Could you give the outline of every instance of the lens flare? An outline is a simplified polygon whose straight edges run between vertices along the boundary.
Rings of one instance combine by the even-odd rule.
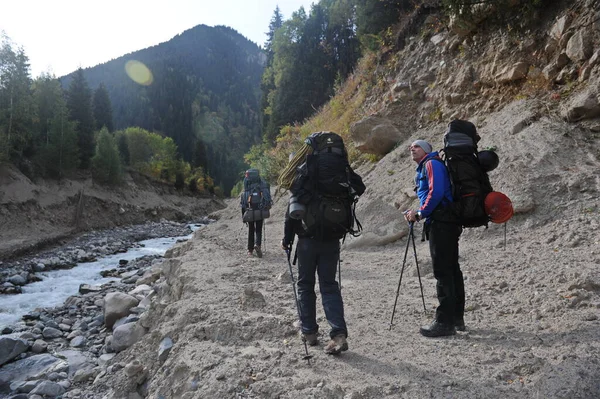
[[[153,83],[153,76],[151,71],[142,63],[138,61],[134,60],[126,61],[125,67],[125,71],[130,78],[135,82],[141,85],[148,86]]]

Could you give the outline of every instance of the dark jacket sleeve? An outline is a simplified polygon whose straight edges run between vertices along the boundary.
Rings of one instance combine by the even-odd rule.
[[[240,193],[240,205],[242,209],[242,213],[244,211],[247,206],[247,197],[246,199],[245,191],[242,191],[241,195]]]
[[[295,232],[297,231],[298,225],[301,221],[300,220],[292,219],[289,214],[289,203],[286,211],[284,223],[284,236],[282,242],[283,245],[286,246],[293,244],[294,240]]]

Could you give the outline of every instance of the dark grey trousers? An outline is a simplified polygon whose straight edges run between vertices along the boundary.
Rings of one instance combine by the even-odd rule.
[[[327,241],[320,241],[310,238],[299,238],[297,246],[298,256],[298,271],[299,275],[297,284],[298,288],[301,321],[303,334],[316,333],[319,327],[316,321],[316,300],[315,287],[316,279],[314,275],[318,275],[322,303],[326,318],[331,327],[330,338],[342,334],[347,335],[347,328],[345,323],[343,302],[339,285],[335,278],[340,254],[340,247],[339,240]]]

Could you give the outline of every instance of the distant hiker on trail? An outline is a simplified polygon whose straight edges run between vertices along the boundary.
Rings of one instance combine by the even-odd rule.
[[[424,228],[425,234],[429,241],[429,247],[432,260],[434,277],[437,281],[437,295],[439,302],[436,312],[434,321],[428,326],[421,327],[420,333],[427,337],[449,336],[465,329],[464,322],[464,316],[465,294],[463,277],[458,260],[459,250],[458,244],[462,229],[460,223],[436,220],[434,211],[438,212],[453,202],[451,182],[447,169],[437,152],[433,152],[431,144],[423,140],[415,140],[409,148],[412,159],[418,164],[415,180],[415,189],[420,202],[420,208],[416,210],[406,210],[403,215],[410,224],[424,219]]]
[[[338,354],[348,349],[347,337],[348,333],[344,315],[344,308],[340,288],[336,279],[336,271],[340,258],[340,239],[345,238],[346,234],[358,235],[362,227],[355,218],[354,207],[358,197],[366,190],[362,180],[350,167],[342,138],[337,134],[329,132],[312,133],[306,140],[304,147],[294,157],[280,176],[278,183],[281,188],[290,190],[292,194],[285,217],[284,236],[280,245],[287,252],[289,263],[294,236],[299,235],[296,250],[298,265],[298,310],[301,323],[302,340],[312,346],[318,345],[318,325],[316,319],[315,272],[318,276],[322,302],[326,318],[331,328],[329,335],[330,340],[323,350],[328,354]]]
[[[243,184],[244,190],[240,197],[240,203],[242,210],[242,221],[248,225],[248,240],[247,242],[248,256],[253,256],[253,251],[256,251],[256,255],[260,258],[262,257],[262,237],[263,221],[270,216],[269,210],[272,204],[269,184],[261,178],[258,169],[250,169],[246,171]]]

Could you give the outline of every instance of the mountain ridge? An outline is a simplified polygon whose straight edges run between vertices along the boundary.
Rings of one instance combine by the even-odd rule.
[[[108,62],[83,70],[83,74],[92,90],[104,83],[112,105],[114,124],[117,131],[134,125],[173,138],[183,158],[195,167],[202,166],[227,193],[237,181],[239,172],[245,169],[243,155],[255,144],[261,142],[260,117],[260,84],[265,58],[263,50],[231,28],[222,26],[214,27],[198,25],[162,43],[124,55]],[[146,66],[152,75],[152,80],[146,85],[140,85],[128,77],[124,67],[128,61],[137,61]],[[64,88],[69,86],[73,73],[60,78]]]

